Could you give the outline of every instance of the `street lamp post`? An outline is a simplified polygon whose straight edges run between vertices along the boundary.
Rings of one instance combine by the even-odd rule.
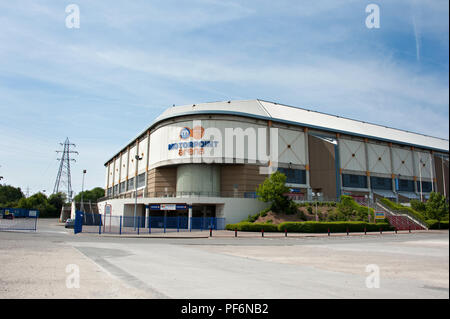
[[[315,199],[315,220],[318,221],[318,204],[319,196],[323,195],[319,192],[312,192],[313,199],[314,197]]]
[[[84,212],[83,198],[84,188],[84,181],[85,175],[87,171],[85,170],[83,170],[82,183],[81,201],[80,206],[80,210]]]
[[[419,159],[419,176],[420,192],[420,198],[421,202],[423,202],[423,198],[422,185],[422,166],[423,164],[422,159]]]
[[[136,223],[137,205],[137,188],[138,180],[137,182],[138,177],[136,173],[135,175],[135,197],[134,214],[134,227],[136,230]],[[143,159],[139,155],[135,155],[136,163],[136,172],[138,168],[138,161]]]

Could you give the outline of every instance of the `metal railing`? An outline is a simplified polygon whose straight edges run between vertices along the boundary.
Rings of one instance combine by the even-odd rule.
[[[137,234],[135,235],[156,233],[179,232],[217,230],[221,230],[225,229],[225,218],[209,217],[191,217],[190,219],[186,216],[150,216],[146,217],[142,216],[116,216],[101,214],[95,214],[83,213],[82,229],[81,232],[103,234],[101,233],[116,234]]]
[[[39,215],[39,211],[34,210],[20,209],[0,209],[0,231],[37,231],[37,222]]]
[[[257,198],[256,192],[231,191],[227,192],[145,192],[139,191],[136,198],[184,198],[182,197],[188,198],[211,197],[238,198]],[[130,192],[102,197],[103,198],[98,199],[99,202],[110,199],[116,199],[135,198],[135,191],[130,191]]]
[[[377,199],[376,202],[377,208],[381,208],[384,212],[393,216],[404,216],[411,220],[413,222],[419,225],[425,229],[428,229],[428,227],[424,222],[419,220],[417,217],[410,213],[407,209],[403,210],[400,210],[392,209],[388,207]]]

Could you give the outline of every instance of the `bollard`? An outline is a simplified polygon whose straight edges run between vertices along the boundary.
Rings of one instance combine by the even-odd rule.
[[[140,222],[140,218],[138,215],[138,224],[137,231],[137,235],[139,235]]]
[[[263,238],[264,236],[264,229],[261,229],[262,235]]]
[[[285,227],[285,237],[287,237],[287,229]]]
[[[328,236],[330,236],[330,229],[328,227]]]
[[[366,225],[364,228],[364,234],[366,235],[367,234]]]
[[[149,222],[148,220],[149,230],[149,235],[151,232],[151,218],[149,215]]]
[[[119,232],[119,235],[121,235],[122,231],[122,217],[124,216],[120,216]]]
[[[235,228],[235,237],[237,237],[237,228]]]
[[[209,230],[210,232],[209,238],[210,237],[212,237],[212,228],[211,226]]]

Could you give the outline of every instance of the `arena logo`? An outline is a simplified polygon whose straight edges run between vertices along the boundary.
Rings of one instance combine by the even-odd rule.
[[[270,174],[278,169],[278,128],[269,127],[248,127],[244,129],[239,127],[231,128],[225,128],[207,127],[206,129],[201,125],[201,121],[194,121],[192,128],[186,127],[180,128],[178,138],[185,141],[168,144],[168,151],[177,151],[179,156],[189,156],[193,162],[204,163],[249,163],[260,164],[260,174]]]
[[[218,141],[206,140],[201,140],[205,133],[205,129],[200,125],[196,125],[191,130],[189,127],[185,127],[181,128],[179,135],[179,139],[186,140],[192,138],[198,141],[188,141],[168,144],[168,151],[177,150],[179,156],[183,156],[188,155],[188,156],[197,155],[202,155],[205,153],[204,148],[209,147],[217,147],[219,143]]]
[[[203,137],[205,129],[201,126],[197,125],[191,129],[187,127],[182,128],[179,135],[181,139],[187,139],[189,138],[200,139]]]

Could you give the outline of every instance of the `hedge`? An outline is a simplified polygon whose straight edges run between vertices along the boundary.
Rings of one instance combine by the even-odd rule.
[[[329,229],[332,233],[341,232],[346,232],[348,227],[349,232],[363,232],[365,227],[368,232],[375,231],[380,231],[380,227],[384,231],[394,230],[394,228],[387,223],[382,223],[352,222],[345,221],[343,222],[322,222],[311,221],[307,222],[285,222],[278,225],[256,223],[242,222],[235,224],[226,224],[226,230],[251,231],[260,232],[263,228],[265,232],[284,232],[286,228],[287,232],[308,233],[327,233]]]
[[[278,227],[279,231],[284,231],[285,229],[289,232],[310,233],[325,233],[329,230],[334,233],[339,232],[346,232],[348,228],[349,232],[363,232],[365,227],[367,232],[374,231],[378,231],[381,229],[386,231],[395,229],[387,223],[370,223],[357,221],[357,222],[346,221],[336,222],[319,222],[311,221],[309,222],[287,222],[279,224]]]
[[[277,225],[272,224],[260,223],[240,222],[241,223],[233,224],[227,224],[225,228],[228,230],[233,230],[237,229],[239,231],[251,231],[260,232],[264,228],[264,232],[277,232],[278,230]]]
[[[430,219],[432,220],[427,220],[426,223],[429,229],[449,229],[449,221],[442,221],[434,220]]]

